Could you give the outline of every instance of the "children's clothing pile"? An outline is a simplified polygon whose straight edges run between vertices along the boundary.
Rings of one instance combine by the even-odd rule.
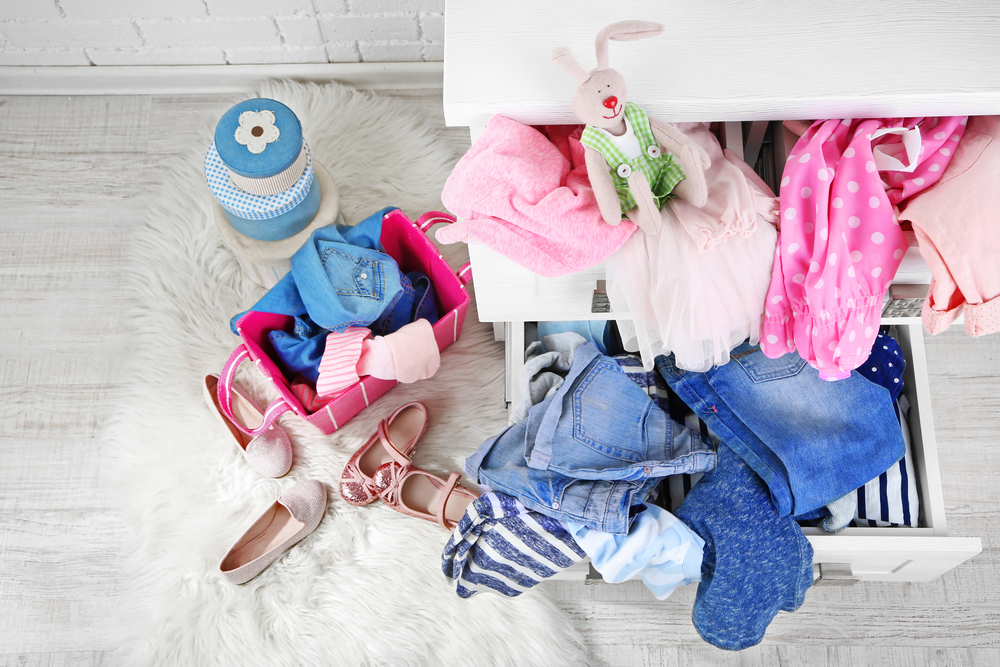
[[[798,609],[812,580],[812,549],[799,526],[818,519],[831,533],[856,520],[861,502],[896,470],[913,473],[901,460],[907,441],[895,408],[904,368],[897,343],[883,331],[869,366],[843,382],[829,383],[794,353],[773,361],[748,342],[734,349],[732,362],[704,374],[679,370],[668,355],[656,358],[656,371],[647,371],[635,354],[604,355],[581,335],[571,331],[549,335],[531,345],[526,368],[532,390],[520,408],[525,417],[485,443],[466,461],[466,472],[488,491],[466,515],[444,550],[442,568],[463,598],[487,589],[513,597],[587,556],[608,583],[639,577],[660,600],[680,586],[700,581],[693,616],[696,629],[711,644],[735,651],[758,643],[777,612]],[[657,503],[675,508],[672,514]]]
[[[439,364],[439,351],[430,327],[438,318],[433,285],[425,274],[415,271],[404,274],[393,258],[381,250],[381,229],[383,217],[390,209],[381,210],[353,226],[329,225],[315,230],[306,243],[291,257],[291,270],[249,310],[294,316],[292,331],[273,330],[268,336],[276,356],[304,406],[315,408],[336,397],[362,375],[371,374],[381,378],[410,382],[433,375]],[[233,332],[245,312],[231,318]]]
[[[617,236],[606,262],[611,311],[624,314],[607,329],[592,322],[543,322],[526,352],[521,404],[511,406],[511,425],[481,445],[466,463],[466,473],[488,491],[471,507],[443,553],[443,569],[463,598],[486,589],[514,596],[587,556],[609,583],[640,577],[659,600],[686,583],[699,582],[692,620],[703,639],[723,649],[738,650],[758,644],[776,613],[799,609],[812,582],[812,549],[800,527],[817,525],[832,533],[850,526],[919,526],[920,509],[903,384],[905,360],[898,344],[880,323],[884,295],[908,246],[899,223],[911,223],[934,277],[924,311],[925,327],[936,334],[965,309],[967,331],[975,336],[1000,330],[1000,274],[988,254],[997,233],[988,218],[1000,204],[991,180],[1000,160],[1000,117],[817,120],[803,132],[783,171],[780,200],[742,160],[722,148],[705,123],[677,126],[710,155],[708,204],[700,209],[677,197],[663,197],[661,231]],[[486,142],[470,153],[480,174],[516,169],[515,158],[533,156],[546,143],[511,121],[494,119]],[[512,209],[492,208],[507,245],[493,245],[530,268],[550,260],[515,246],[516,227],[501,219],[518,211],[518,196],[533,193],[529,171],[505,178],[501,197]],[[458,204],[495,198],[497,191],[479,191],[467,163],[450,189]],[[577,168],[584,164],[573,134],[545,129]],[[572,212],[600,220],[595,203],[574,198]],[[529,196],[531,215],[556,212]],[[541,275],[558,275],[571,265],[538,266]],[[511,153],[488,167],[499,145]],[[591,226],[580,237],[593,242]]]

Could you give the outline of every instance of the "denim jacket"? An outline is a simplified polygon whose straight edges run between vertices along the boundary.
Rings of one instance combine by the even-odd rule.
[[[394,259],[379,250],[383,216],[393,209],[387,207],[353,226],[328,225],[314,231],[307,242],[291,257],[291,270],[256,303],[248,310],[298,316],[308,316],[311,322],[326,330],[341,331],[351,326],[366,326],[376,321],[401,293],[400,272]],[[236,322],[246,313],[240,313],[231,320],[231,328],[236,332]]]

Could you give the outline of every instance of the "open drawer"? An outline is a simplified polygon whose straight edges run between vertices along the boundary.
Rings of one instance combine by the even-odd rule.
[[[982,547],[980,538],[948,537],[924,346],[922,325],[919,318],[883,319],[883,324],[894,324],[895,336],[907,360],[904,378],[904,393],[910,403],[909,424],[914,465],[921,502],[921,512],[919,528],[848,528],[836,534],[824,533],[820,528],[803,528],[814,549],[814,567],[820,584],[848,584],[857,581],[928,581],[938,577],[980,552]]]
[[[825,533],[821,528],[802,528],[814,548],[814,569],[817,585],[847,585],[861,581],[928,581],[938,577],[979,553],[982,547],[980,538],[948,537],[936,441],[935,437],[922,327],[920,318],[884,318],[883,323],[894,327],[893,333],[907,361],[904,378],[904,393],[910,405],[909,418],[910,443],[920,502],[920,518],[918,527],[849,527],[836,534]],[[600,578],[585,562],[560,574],[562,579]],[[508,343],[516,343],[522,352],[514,357],[522,360],[525,340],[525,324],[519,321],[516,333],[508,324]],[[514,369],[517,384],[523,374]]]

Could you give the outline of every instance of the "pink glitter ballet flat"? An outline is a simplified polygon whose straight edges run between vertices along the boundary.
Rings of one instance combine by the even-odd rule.
[[[276,423],[255,438],[244,433],[226,418],[220,407],[217,389],[219,378],[216,374],[209,374],[204,378],[203,391],[207,405],[227,428],[250,466],[263,475],[276,478],[281,477],[289,471],[292,463],[292,446],[286,433]],[[251,429],[259,427],[263,420],[263,413],[243,389],[234,383],[232,387],[232,404],[233,412],[243,425]]]
[[[325,485],[316,480],[307,480],[297,484],[281,495],[243,535],[221,561],[220,570],[229,581],[236,584],[244,584],[259,574],[286,551],[315,530],[324,516],[327,505],[327,494]]]
[[[381,421],[375,434],[360,448],[355,452],[347,463],[341,476],[340,489],[341,494],[348,503],[359,506],[368,505],[378,499],[378,494],[373,484],[373,477],[377,469],[387,462],[392,461],[403,467],[409,466],[411,461],[410,455],[419,440],[425,433],[429,420],[428,412],[426,406],[419,402],[411,402],[400,407],[392,413],[389,418]]]
[[[416,467],[404,467],[391,460],[378,468],[374,476],[374,483],[380,498],[392,509],[408,515],[437,523],[441,528],[450,531],[458,524],[468,507],[480,495],[459,484],[461,474],[453,471],[447,481]]]

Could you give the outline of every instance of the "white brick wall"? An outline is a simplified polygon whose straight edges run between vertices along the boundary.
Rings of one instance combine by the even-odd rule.
[[[444,0],[0,0],[0,66],[103,65],[190,65],[352,62],[439,61],[443,58]]]

